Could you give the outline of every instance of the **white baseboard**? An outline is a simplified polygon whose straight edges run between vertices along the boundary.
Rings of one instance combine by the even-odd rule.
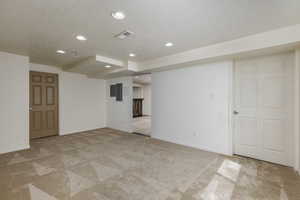
[[[59,136],[61,136],[66,135],[79,133],[84,132],[91,131],[103,128],[106,128],[106,126],[99,126],[101,127],[88,128],[80,129],[69,131],[62,131],[60,130]]]
[[[205,146],[200,146],[192,145],[184,143],[179,142],[175,140],[172,140],[168,138],[158,137],[151,135],[151,138],[167,142],[176,144],[184,146],[193,148],[198,149],[200,150],[214,153],[228,156],[232,156],[233,155],[229,153],[216,151],[212,149]]]
[[[3,154],[12,152],[19,151],[23,150],[30,149],[30,145],[25,145],[21,147],[16,147],[7,149],[0,151],[0,154]]]

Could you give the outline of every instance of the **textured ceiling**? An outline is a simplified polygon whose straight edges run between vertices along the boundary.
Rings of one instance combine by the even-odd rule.
[[[133,61],[144,61],[212,44],[287,26],[300,23],[300,0],[294,0],[162,0],[81,0],[51,0],[47,1],[35,0],[0,0],[0,50],[25,55],[29,55],[32,62],[62,66],[96,54],[126,61],[130,52],[134,52],[138,55]],[[136,35],[125,40],[118,40],[112,36],[126,29],[133,31]],[[127,17],[122,21],[116,21],[110,15],[113,10],[121,10],[125,12]],[[78,56],[66,55],[58,55],[54,52],[58,49],[74,50],[78,52]],[[75,39],[76,34],[83,34],[89,39],[85,42],[80,42]],[[168,41],[174,42],[174,46],[170,48],[164,47],[164,43]]]

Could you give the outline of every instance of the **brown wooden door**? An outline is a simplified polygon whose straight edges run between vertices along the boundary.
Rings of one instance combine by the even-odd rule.
[[[58,75],[49,73],[37,72],[31,71],[30,74],[30,138],[37,138],[49,136],[58,135]]]

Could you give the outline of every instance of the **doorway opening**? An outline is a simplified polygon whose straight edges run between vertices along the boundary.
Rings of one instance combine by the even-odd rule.
[[[151,136],[151,82],[151,77],[150,73],[145,75],[141,75],[133,77],[133,106],[132,110],[133,122],[133,131],[134,133],[143,135],[147,136]]]

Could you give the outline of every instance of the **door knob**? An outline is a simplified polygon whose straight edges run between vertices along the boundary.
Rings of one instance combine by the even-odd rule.
[[[237,111],[233,111],[234,116],[235,115],[238,115],[240,113]]]
[[[32,107],[29,107],[29,110],[32,111]]]

